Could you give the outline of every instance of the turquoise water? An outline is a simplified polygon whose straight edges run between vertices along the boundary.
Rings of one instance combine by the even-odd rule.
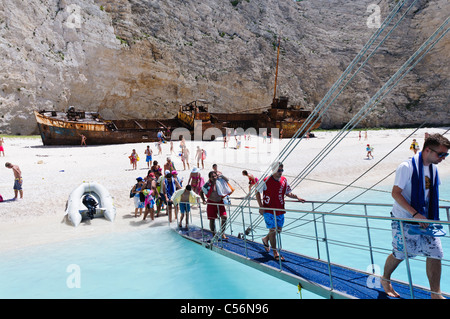
[[[168,227],[162,226],[128,233],[112,234],[86,239],[26,248],[9,252],[0,253],[0,298],[125,298],[216,299],[230,298],[237,299],[268,298],[299,299],[296,287],[204,248],[181,237]],[[326,236],[335,242],[329,245],[331,262],[365,270],[372,263],[366,250],[350,247],[344,243],[352,243],[363,244],[367,242],[367,233],[360,230],[353,225],[365,225],[365,221],[344,220],[327,217]],[[287,220],[282,236],[283,248],[315,257],[317,253],[316,244],[309,238],[301,238],[290,236],[290,232],[306,236],[312,236],[314,231],[312,222],[297,228]],[[379,250],[374,255],[374,264],[382,268],[387,255],[390,251],[391,236],[387,222],[370,221],[372,244]],[[424,262],[419,260],[411,263],[414,283],[428,287]],[[371,192],[355,201],[391,203],[390,194]],[[450,292],[450,267],[443,267],[442,291]],[[394,274],[394,278],[407,281],[404,262]],[[441,188],[441,198],[450,199],[450,184],[444,182]],[[321,258],[327,259],[324,242],[319,243]],[[302,298],[321,298],[303,289]],[[370,210],[370,214],[389,216],[389,208],[384,208],[376,214]],[[447,255],[450,251],[449,240],[443,239],[444,251]],[[323,237],[323,225],[318,223],[319,232]]]
[[[216,299],[229,298],[244,299],[258,298],[278,299],[298,299],[297,288],[291,284],[286,283],[204,248],[181,237],[168,227],[162,226],[142,231],[120,234],[107,235],[95,238],[34,247],[0,254],[0,298],[123,298]],[[306,291],[302,293],[303,298],[316,298]]]

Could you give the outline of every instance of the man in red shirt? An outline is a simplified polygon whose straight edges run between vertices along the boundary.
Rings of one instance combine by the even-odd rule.
[[[227,217],[224,201],[225,194],[220,193],[218,189],[218,175],[216,171],[212,171],[208,173],[209,181],[203,185],[201,189],[200,195],[203,201],[203,204],[207,204],[207,215],[209,222],[210,226],[210,230],[215,234],[216,230],[215,224],[215,220],[220,216],[221,223],[222,239],[228,239],[225,234],[225,232]],[[222,175],[220,177],[223,181],[228,182],[228,178]],[[207,197],[207,201],[205,200],[205,196]]]
[[[284,261],[284,258],[278,254],[276,247],[276,232],[280,233],[284,224],[285,205],[284,196],[296,199],[301,202],[305,202],[305,200],[292,193],[286,178],[282,176],[283,170],[283,164],[279,163],[271,176],[265,178],[263,183],[261,183],[256,194],[256,198],[260,207],[260,214],[264,216],[264,219],[269,232],[262,240],[267,252],[272,248],[275,259]],[[263,198],[261,198],[261,191],[263,194]],[[269,209],[263,209],[265,208],[271,208]],[[283,209],[281,210],[275,210],[277,209]]]

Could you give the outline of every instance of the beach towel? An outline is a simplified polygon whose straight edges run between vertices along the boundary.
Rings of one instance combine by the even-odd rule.
[[[176,185],[174,180],[172,179],[171,183],[166,179],[163,181],[165,182],[166,192],[168,196],[168,198],[171,198],[174,193],[175,193],[176,189]]]
[[[216,187],[218,195],[223,197],[226,196],[227,196],[233,193],[234,192],[234,188],[232,188],[230,184],[224,179],[219,177],[216,182]]]
[[[149,189],[145,189],[142,193],[144,194],[145,198],[144,202],[144,206],[147,207],[147,204],[149,208],[153,208],[154,204],[155,206],[155,201],[153,195],[152,197],[153,191]]]
[[[137,185],[133,186],[131,190],[130,191],[130,198],[132,198],[136,195],[135,194],[133,191],[134,187],[136,186],[137,187],[138,184],[135,184]]]
[[[181,199],[182,194],[185,192],[185,189],[179,189],[173,194],[171,199],[174,203],[175,205],[179,203]],[[195,192],[191,190],[189,194],[189,202],[190,204],[194,204],[197,203],[197,198],[199,198],[199,197]]]
[[[428,210],[426,213],[425,185],[425,181],[423,169],[423,165],[422,152],[419,152],[418,156],[414,156],[412,159],[413,171],[411,181],[411,206],[418,212],[423,215],[428,219],[433,220],[439,220],[439,192],[438,188],[439,184],[439,180],[437,170],[431,163],[429,167],[430,173],[429,199]]]

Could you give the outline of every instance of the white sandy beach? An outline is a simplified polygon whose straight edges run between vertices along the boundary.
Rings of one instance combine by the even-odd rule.
[[[147,168],[144,153],[146,146],[150,145],[154,153],[153,159],[158,161],[162,168],[167,156],[171,157],[186,186],[191,170],[184,170],[179,156],[169,153],[169,144],[163,144],[163,155],[156,155],[155,143],[146,143],[82,147],[78,146],[44,147],[40,137],[26,138],[4,136],[5,157],[0,157],[0,193],[5,200],[13,198],[13,172],[4,166],[7,161],[18,165],[22,171],[24,199],[0,203],[0,251],[116,232],[128,232],[168,224],[166,215],[152,221],[134,217],[134,205],[128,194],[137,177],[147,175]],[[412,155],[409,147],[414,137],[422,147],[425,133],[443,133],[447,128],[423,128],[407,139],[414,129],[368,131],[368,138],[364,138],[364,130],[360,141],[357,130],[351,132],[313,170],[293,192],[308,200],[325,200],[324,194],[340,190],[342,186],[312,181],[310,179],[346,184],[351,183],[388,154],[386,158],[361,178],[355,186],[370,187],[394,171],[398,164]],[[218,164],[219,171],[230,178],[236,190],[233,196],[243,196],[248,189],[248,179],[240,173],[245,169],[258,177],[265,171],[272,160],[289,140],[274,141],[271,145],[260,137],[252,136],[251,141],[243,141],[240,149],[234,149],[236,144],[233,137],[226,149],[221,139],[212,142],[186,141],[190,152],[191,169],[196,165],[195,152],[198,145],[207,150],[206,167],[200,171],[206,180],[213,163]],[[77,227],[72,226],[64,218],[66,203],[71,191],[85,181],[95,181],[106,187],[114,198],[117,214],[113,223],[101,218],[82,223]],[[285,161],[285,174],[289,181],[299,174],[330,141],[338,131],[315,131],[315,138],[303,139]],[[438,166],[442,183],[449,183],[450,163],[447,159]],[[132,170],[128,157],[134,147],[140,156],[137,170]],[[366,160],[366,143],[374,147],[374,160]],[[376,187],[392,185],[393,174]],[[178,152],[180,142],[174,142],[174,149]],[[238,204],[240,200],[234,200],[233,204]],[[406,138],[403,144],[397,145]]]

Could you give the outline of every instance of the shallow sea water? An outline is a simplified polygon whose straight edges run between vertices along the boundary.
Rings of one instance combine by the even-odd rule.
[[[236,299],[269,298],[298,299],[297,287],[274,278],[202,247],[181,237],[169,227],[162,226],[141,231],[119,234],[111,234],[95,238],[39,246],[0,254],[0,298],[152,298],[185,299]],[[303,291],[302,298],[315,298],[315,296]]]
[[[109,234],[91,238],[32,247],[0,253],[0,298],[88,298],[109,298],[196,299],[278,299],[300,299],[296,286],[284,282],[252,268],[213,252],[183,238],[166,225],[128,233]],[[332,262],[350,266],[354,268],[364,269],[371,264],[366,251],[356,249],[350,250],[344,245],[330,245],[330,257]],[[363,242],[367,236],[347,229],[348,225],[341,225],[342,221],[327,225],[327,236],[339,241]],[[291,239],[287,233],[290,226],[285,226],[286,234],[282,234],[283,248],[300,252],[305,255],[316,256],[316,245],[311,240]],[[389,225],[383,223],[371,222],[373,244],[386,250],[390,249],[390,232],[385,230]],[[412,262],[414,283],[428,287],[424,262]],[[390,195],[386,193],[366,194],[356,201],[376,202],[390,203]],[[450,292],[450,267],[443,267],[442,286],[443,291]],[[374,263],[382,269],[387,254],[375,254]],[[394,274],[394,278],[407,281],[405,268],[400,267]],[[450,199],[450,184],[441,186],[441,198]],[[322,298],[303,289],[302,294],[303,299],[318,299]],[[448,235],[444,240],[444,254],[448,255],[450,251]]]

